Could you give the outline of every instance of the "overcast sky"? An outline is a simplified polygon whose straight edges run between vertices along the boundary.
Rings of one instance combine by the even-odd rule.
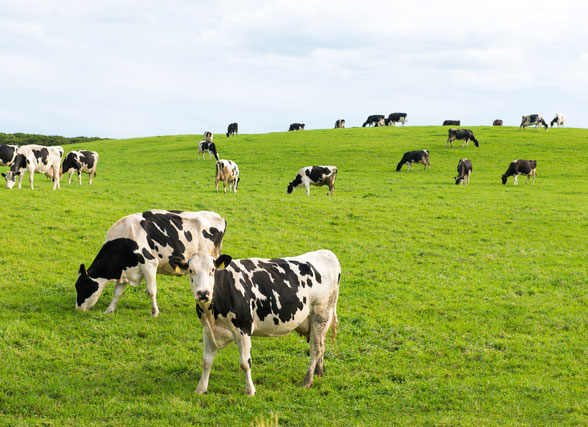
[[[460,119],[463,125],[488,125],[499,117],[507,125],[519,125],[522,114],[540,113],[550,122],[557,111],[565,113],[568,127],[588,127],[588,0],[401,1],[291,0],[283,1],[92,0],[0,0],[0,132],[21,132],[71,136],[130,137],[226,131],[228,123],[238,121],[241,134],[286,131],[291,122],[305,122],[307,129],[332,128],[336,119],[345,118],[348,126],[361,126],[367,115],[408,112],[408,125],[440,125],[444,119]]]

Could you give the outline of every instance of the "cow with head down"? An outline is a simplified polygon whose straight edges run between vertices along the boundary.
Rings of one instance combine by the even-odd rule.
[[[6,187],[11,190],[16,182],[17,177],[19,180],[18,188],[21,188],[23,174],[29,172],[30,189],[34,189],[33,185],[34,173],[43,173],[54,181],[53,190],[60,189],[60,167],[64,152],[63,148],[59,146],[50,146],[48,147],[32,144],[19,147],[12,163],[10,169],[7,173],[1,173],[6,180]]]
[[[330,194],[333,195],[335,182],[338,170],[336,166],[308,166],[299,170],[294,180],[289,183],[287,189],[287,194],[291,194],[297,187],[302,186],[306,189],[307,196],[309,195],[310,189],[310,185],[319,186],[328,185],[329,189],[327,196]]]
[[[77,292],[76,308],[85,311],[94,306],[108,283],[116,282],[112,300],[105,313],[114,312],[118,301],[128,283],[136,287],[144,278],[146,285],[146,290],[152,301],[152,316],[158,316],[159,310],[156,299],[156,274],[173,275],[185,275],[178,267],[175,260],[188,258],[200,251],[215,257],[219,257],[227,222],[218,214],[210,211],[191,212],[179,211],[151,210],[146,212],[129,215],[119,220],[108,230],[105,242],[89,268],[81,263],[75,287]]]

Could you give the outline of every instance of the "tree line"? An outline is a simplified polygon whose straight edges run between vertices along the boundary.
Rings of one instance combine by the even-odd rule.
[[[81,136],[73,137],[66,137],[55,135],[48,136],[35,134],[15,133],[12,134],[0,133],[0,143],[2,144],[19,145],[17,146],[33,144],[48,146],[63,145],[87,142],[104,139],[106,138]]]

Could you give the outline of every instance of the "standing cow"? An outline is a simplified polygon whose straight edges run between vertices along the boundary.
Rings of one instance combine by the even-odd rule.
[[[239,169],[236,163],[231,160],[226,160],[222,159],[217,161],[216,165],[216,169],[215,182],[216,192],[218,192],[218,185],[219,181],[223,182],[224,193],[226,194],[226,189],[228,185],[229,191],[235,193],[237,192],[238,185],[240,181],[239,173]]]
[[[235,122],[228,125],[228,129],[226,135],[228,137],[232,136],[230,135],[238,134],[238,123]]]
[[[463,139],[462,148],[464,147],[468,148],[470,140],[473,140],[476,147],[479,147],[480,145],[479,141],[475,137],[472,130],[466,129],[449,129],[448,134],[448,139],[446,145],[450,144],[453,149],[453,140],[459,140]]]
[[[200,141],[198,145],[198,157],[199,161],[202,155],[202,160],[206,159],[205,158],[205,154],[209,152],[209,161],[214,156],[218,162],[219,158],[218,153],[217,153],[215,144],[213,142],[201,141]]]
[[[412,170],[412,163],[419,163],[424,165],[424,170],[428,168],[431,169],[429,158],[429,152],[426,150],[414,150],[416,151],[405,152],[400,162],[397,164],[396,171],[400,171],[403,165],[407,163],[407,169],[408,171]]]
[[[551,122],[551,127],[553,127],[555,123],[556,124],[559,126],[557,127],[564,126],[565,116],[563,113],[556,113],[555,117],[554,118]]]
[[[493,121],[493,126],[503,126],[503,120],[497,119]]]
[[[345,128],[345,120],[343,119],[337,119],[335,123],[335,129],[341,128]]]
[[[467,159],[468,158],[464,158],[459,160],[457,168],[458,176],[454,177],[456,185],[461,184],[469,185],[469,180],[473,169],[472,166],[471,160]]]
[[[549,125],[547,124],[542,116],[538,114],[531,114],[533,115],[522,116],[522,120],[521,122],[520,129],[524,129],[528,126],[533,126],[533,124],[537,130],[540,125],[544,127],[546,131],[549,129]]]
[[[338,171],[336,166],[309,166],[300,169],[297,174],[294,180],[288,184],[287,190],[287,194],[291,194],[294,190],[296,188],[302,184],[306,190],[307,197],[309,195],[310,185],[318,186],[329,185],[329,190],[326,195],[332,194],[333,196],[336,177]]]
[[[6,187],[10,190],[15,185],[17,176],[19,180],[18,188],[21,188],[23,174],[29,172],[30,189],[34,189],[33,185],[34,173],[43,173],[54,181],[53,190],[60,188],[60,168],[62,159],[64,152],[63,148],[59,146],[52,146],[48,147],[37,145],[25,145],[19,147],[9,171],[1,174],[6,180]]]
[[[175,260],[189,258],[200,250],[216,258],[220,255],[223,237],[226,229],[226,221],[217,213],[208,211],[192,212],[152,210],[123,217],[108,230],[105,242],[87,271],[84,264],[80,264],[79,275],[75,285],[77,293],[76,308],[85,311],[94,306],[107,284],[116,281],[112,301],[105,312],[114,312],[118,301],[128,283],[136,287],[144,278],[147,292],[152,302],[151,316],[160,314],[156,299],[156,274],[175,275],[186,274],[178,268]]]
[[[0,166],[11,166],[16,156],[18,150],[18,146],[12,145],[0,144]]]
[[[388,126],[395,126],[395,123],[398,122],[402,123],[402,127],[406,124],[407,120],[406,121],[407,113],[395,112],[397,113],[391,113],[385,120],[385,124]]]
[[[367,119],[363,124],[362,127],[371,126],[384,126],[385,124],[385,116],[383,115],[369,115]]]
[[[336,338],[337,317],[336,310],[341,272],[339,260],[330,250],[319,250],[294,257],[265,259],[256,258],[235,260],[224,254],[216,258],[200,251],[185,262],[178,263],[184,272],[190,272],[190,286],[197,305],[197,313],[203,328],[204,349],[202,375],[196,391],[199,395],[207,392],[210,372],[216,352],[235,341],[239,351],[239,364],[246,378],[246,395],[253,396],[256,390],[251,377],[252,362],[251,357],[251,336],[283,336],[295,331],[310,341],[310,364],[304,380],[304,387],[312,386],[314,375],[322,376],[326,333],[332,323],[332,340]]]
[[[73,173],[77,172],[80,186],[82,184],[81,177],[82,173],[89,173],[89,185],[91,185],[94,176],[96,176],[96,170],[99,157],[98,153],[84,150],[79,150],[77,151],[72,151],[66,155],[60,170],[60,179],[64,173],[69,173],[69,179],[68,183],[71,184],[72,177]]]
[[[442,125],[443,126],[460,126],[461,124],[460,120],[445,120]]]
[[[288,131],[295,131],[304,130],[305,128],[305,124],[303,123],[292,123],[289,127]]]
[[[537,174],[536,170],[537,162],[536,160],[517,159],[511,162],[506,172],[502,176],[502,183],[506,184],[509,176],[514,176],[514,185],[518,185],[518,175],[522,174],[527,176],[527,180],[526,183],[528,184],[530,176],[534,180],[532,181],[533,185]]]

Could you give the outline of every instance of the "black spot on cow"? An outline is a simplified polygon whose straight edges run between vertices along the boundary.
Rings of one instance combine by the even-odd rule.
[[[292,182],[290,182],[287,189],[287,193],[289,194],[293,192],[294,188],[302,184],[302,176],[299,174],[297,174],[295,178]]]
[[[82,150],[80,154],[80,160],[81,162],[86,164],[89,169],[93,168],[94,166],[95,161],[94,156],[90,151]]]
[[[209,231],[204,229],[203,228],[202,233],[203,237],[208,239],[212,241],[217,248],[219,247],[222,241],[224,233],[214,227],[211,227]]]
[[[251,291],[251,287],[246,288],[245,299],[239,292],[235,292],[235,281],[233,275],[229,272],[230,266],[226,269],[218,270],[215,271],[215,284],[213,296],[213,314],[216,319],[220,315],[226,318],[231,311],[236,316],[231,320],[235,326],[248,335],[251,335],[253,319],[248,305],[246,302],[252,299],[253,295]]]
[[[273,320],[275,325],[278,325],[279,323],[279,322],[278,318],[274,317]]]
[[[251,370],[252,364],[251,358],[248,358],[248,365]]]
[[[143,248],[142,251],[143,256],[148,260],[152,260],[156,258],[145,248]]]
[[[37,160],[37,163],[41,163],[45,165],[49,164],[48,163],[48,160],[49,152],[47,148],[40,148],[42,149],[33,150],[33,154]]]
[[[202,318],[203,311],[197,303],[196,305],[196,309],[199,320],[200,319]]]
[[[239,260],[241,264],[244,268],[250,272],[254,271],[256,268],[255,264],[250,260],[248,259],[241,259],[243,260]]]
[[[187,229],[184,233],[184,235],[187,241],[190,242],[192,241],[192,235],[190,231],[188,230]]]
[[[321,182],[324,175],[329,175],[331,171],[330,170],[329,168],[314,166],[313,166],[311,170],[306,170],[306,175],[314,182]]]
[[[27,162],[27,161],[26,157],[22,154],[17,154],[12,165],[10,169],[13,173],[18,171],[19,169],[26,168]]]
[[[71,169],[79,170],[81,166],[76,155],[76,153],[71,152],[66,155],[62,165],[62,170],[66,172],[70,170]]]
[[[173,250],[170,256],[183,256],[185,249],[185,245],[181,242],[178,231],[183,231],[183,222],[180,216],[169,212],[163,213],[155,213],[148,211],[142,214],[144,219],[140,222],[141,227],[146,231],[148,245],[153,249],[157,250],[156,242],[163,248],[169,247]]]

